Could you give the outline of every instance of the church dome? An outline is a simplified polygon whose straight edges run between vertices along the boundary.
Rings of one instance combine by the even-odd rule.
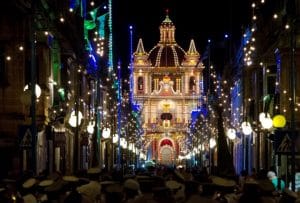
[[[159,67],[177,67],[181,66],[182,61],[184,60],[185,52],[181,47],[176,44],[159,44],[153,48],[149,53],[149,55],[148,59],[151,63],[152,66]]]
[[[176,29],[173,23],[167,14],[163,22],[161,23],[160,28],[160,40],[158,44],[149,52],[148,60],[151,64],[151,66],[158,67],[177,67],[181,66],[186,54],[184,50],[176,43],[175,38],[175,29]]]

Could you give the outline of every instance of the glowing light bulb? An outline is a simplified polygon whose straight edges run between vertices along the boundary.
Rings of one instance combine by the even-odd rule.
[[[286,24],[285,27],[285,29],[289,29],[290,28],[289,24]]]
[[[278,17],[279,16],[275,13],[273,16],[274,19],[277,19]]]
[[[242,132],[246,135],[250,135],[252,132],[252,128],[250,123],[248,122],[243,122],[241,128],[242,126]]]
[[[111,132],[109,128],[104,128],[102,133],[102,137],[105,139],[109,138],[110,136],[110,132]]]
[[[226,136],[227,134],[227,136],[230,140],[234,140],[236,137],[236,130],[232,128],[229,128],[227,131]]]
[[[214,148],[216,146],[216,142],[215,138],[210,138],[209,142],[210,148]]]

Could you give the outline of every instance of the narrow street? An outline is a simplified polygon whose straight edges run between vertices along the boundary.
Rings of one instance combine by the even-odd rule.
[[[287,203],[300,201],[300,134],[300,86],[297,81],[300,77],[300,29],[300,2],[296,0],[245,0],[241,1],[227,0],[182,1],[172,0],[147,1],[89,0],[11,0],[0,2],[0,163],[0,203],[13,202],[31,203],[40,202],[62,203],[137,202],[220,202],[237,203],[270,202]]]

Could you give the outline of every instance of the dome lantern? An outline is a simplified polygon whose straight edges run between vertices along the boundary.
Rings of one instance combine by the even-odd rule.
[[[166,15],[166,16],[162,23],[161,22],[160,31],[160,43],[167,44],[172,44],[176,43],[175,38],[175,27],[173,23],[169,17],[168,13],[168,9]]]

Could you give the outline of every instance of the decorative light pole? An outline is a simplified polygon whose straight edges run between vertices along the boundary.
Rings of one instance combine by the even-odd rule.
[[[248,140],[248,136],[250,136],[251,135],[253,130],[252,129],[251,125],[248,121],[244,121],[241,126],[242,128],[243,135],[244,141],[244,169],[247,170],[248,170],[249,164],[249,159]]]
[[[32,141],[31,145],[32,153],[32,169],[35,174],[36,172],[36,143],[37,137],[36,116],[36,86],[33,84],[36,84],[37,77],[36,76],[36,27],[35,23],[36,19],[35,20],[36,4],[33,0],[31,6],[32,10],[30,26],[30,34],[31,64],[31,112],[31,127]]]
[[[268,134],[268,131],[272,128],[273,124],[273,122],[271,118],[269,113],[263,112],[259,114],[259,120],[261,124],[264,136],[265,148],[264,146],[265,154],[265,167],[266,169],[269,168],[269,146],[267,138]]]
[[[234,156],[233,158],[233,153],[234,141],[236,137],[236,130],[233,128],[228,128],[226,134],[229,140],[230,150],[232,158],[233,160]]]
[[[209,140],[209,153],[210,151],[209,155],[210,159],[211,173],[212,174],[215,172],[214,167],[214,148],[215,148],[217,143],[215,138],[211,137]]]
[[[291,114],[290,118],[291,120],[290,125],[292,136],[291,134],[292,140],[291,164],[292,184],[292,190],[295,191],[295,175],[296,171],[295,164],[296,159],[295,154],[295,140],[296,134],[295,111],[296,91],[296,67],[295,69],[296,63],[295,59],[296,45],[296,36],[295,38],[296,32],[296,24],[297,20],[296,15],[296,2],[295,0],[291,0],[289,1],[288,2],[288,6],[291,13],[290,16],[292,23],[291,21],[290,42],[291,65],[290,72],[290,81],[291,97],[291,101],[290,106]]]
[[[104,141],[105,149],[105,153],[104,160],[105,168],[109,169],[106,167],[108,167],[110,159],[109,161],[109,157],[111,157],[107,154],[109,153],[107,141],[111,136],[111,129],[107,127],[105,127],[102,131],[102,141]]]
[[[227,137],[231,140],[234,140],[236,137],[236,130],[232,128],[228,128],[230,129],[227,129],[227,134],[226,132]]]

